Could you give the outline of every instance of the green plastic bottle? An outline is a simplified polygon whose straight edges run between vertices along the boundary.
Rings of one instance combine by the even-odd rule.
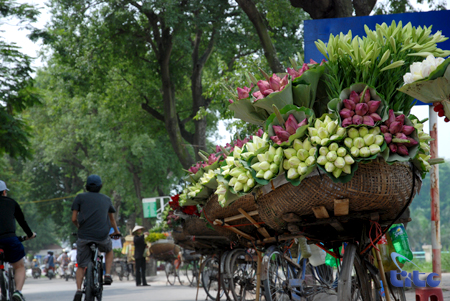
[[[331,255],[327,253],[326,256],[325,260],[325,264],[331,267],[337,267],[337,262],[341,259],[337,259],[332,256]],[[339,253],[342,254],[342,245],[339,249]],[[333,249],[331,249],[328,251],[334,252]]]
[[[410,248],[409,242],[408,240],[408,236],[404,227],[403,224],[395,224],[390,227],[390,228],[388,232],[395,250],[395,252],[411,260],[413,259],[413,254]],[[398,260],[402,264],[406,262],[406,260],[402,258],[399,257]]]

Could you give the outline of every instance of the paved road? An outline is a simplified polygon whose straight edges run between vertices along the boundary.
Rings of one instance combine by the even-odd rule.
[[[186,285],[182,286],[178,283],[173,286],[167,284],[164,276],[157,276],[155,277],[148,277],[150,287],[136,287],[134,281],[120,281],[115,277],[112,286],[106,286],[103,293],[103,300],[110,301],[128,301],[143,300],[166,301],[194,301],[196,298],[196,288],[190,287]],[[72,301],[76,288],[75,281],[71,279],[67,282],[61,279],[54,279],[50,281],[46,278],[37,279],[27,278],[23,292],[27,301],[50,301],[54,300],[63,301]],[[206,300],[206,294],[200,287],[198,300]]]

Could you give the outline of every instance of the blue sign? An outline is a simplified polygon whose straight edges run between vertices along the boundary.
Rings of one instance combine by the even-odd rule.
[[[304,21],[304,43],[305,61],[312,59],[319,63],[324,57],[317,49],[314,43],[319,39],[326,43],[328,41],[330,34],[336,35],[342,32],[345,34],[351,29],[353,37],[357,35],[361,37],[365,36],[364,25],[367,25],[371,30],[375,30],[376,24],[388,23],[388,27],[394,19],[397,22],[402,21],[403,26],[410,22],[414,26],[432,26],[432,34],[440,30],[445,37],[450,37],[450,27],[448,23],[450,19],[450,10],[441,11],[410,13],[356,17],[328,19],[308,20]],[[443,50],[450,50],[450,39],[436,45]],[[419,101],[416,105],[430,105]]]
[[[396,259],[399,257],[404,259],[418,267],[417,265],[404,256],[394,252],[392,252],[391,257],[393,261],[396,265],[400,271],[394,270],[390,270],[390,280],[391,284],[395,287],[411,287],[413,283],[417,287],[426,287],[427,285],[430,287],[436,287],[440,284],[440,280],[434,280],[433,277],[440,276],[436,273],[431,273],[427,276],[426,280],[421,280],[419,275],[423,275],[426,273],[421,273],[418,271],[413,271],[412,275],[401,269]],[[400,275],[405,279],[398,279],[396,275]]]

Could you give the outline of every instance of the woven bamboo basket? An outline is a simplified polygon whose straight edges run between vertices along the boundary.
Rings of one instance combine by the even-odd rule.
[[[165,239],[163,240],[159,240],[155,242],[151,243],[150,251],[154,258],[158,260],[168,260],[172,258],[176,258],[178,254],[180,251],[180,247],[172,240]]]
[[[286,224],[281,217],[287,213],[294,213],[300,216],[313,214],[312,208],[318,206],[324,206],[328,212],[334,212],[334,199],[349,199],[349,212],[369,212],[378,211],[382,220],[396,219],[397,214],[406,206],[411,194],[412,198],[419,191],[422,184],[420,177],[414,176],[409,163],[396,163],[389,165],[383,160],[379,159],[367,164],[360,164],[351,181],[345,184],[333,182],[328,176],[323,174],[304,179],[298,187],[287,183],[264,195],[258,197],[257,203],[260,216],[267,225],[278,231],[286,228]]]
[[[176,228],[172,231],[172,239],[173,237],[175,243],[184,249],[193,250],[195,250],[195,243],[187,238],[185,234],[184,233],[183,229],[181,226]]]

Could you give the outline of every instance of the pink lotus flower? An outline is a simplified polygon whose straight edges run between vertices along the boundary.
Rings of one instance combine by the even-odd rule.
[[[355,114],[356,113],[352,110],[345,108],[343,109],[339,112],[339,113],[342,119],[343,117],[344,119],[349,117],[353,117]]]
[[[356,104],[359,103],[359,96],[357,92],[353,91],[351,91],[349,98],[351,100]]]
[[[369,109],[368,105],[365,103],[357,103],[355,109],[356,114],[362,116],[366,115]]]
[[[384,137],[387,144],[390,144],[392,141],[392,135],[389,133],[384,133]]]
[[[362,124],[363,120],[363,117],[359,115],[354,115],[352,118],[353,124],[357,125]]]
[[[402,127],[402,124],[400,122],[396,121],[395,121],[391,123],[389,127],[389,131],[391,134],[395,134],[401,131]]]
[[[390,144],[389,145],[390,151],[394,153],[398,153],[397,152],[398,149],[396,144],[392,143]]]
[[[230,104],[233,104],[235,102],[231,99],[228,100]]]
[[[355,110],[356,105],[352,100],[348,99],[345,99],[344,98],[343,103],[345,107],[346,108],[350,110]]]
[[[274,143],[281,144],[282,141],[280,140],[278,136],[271,136],[270,138]]]
[[[373,121],[372,117],[368,116],[364,116],[363,119],[363,124],[370,126],[374,126],[374,119]]]
[[[396,118],[393,110],[391,108],[389,111],[389,116],[388,120],[386,120],[385,124],[389,127],[391,123],[392,123],[397,120],[396,119]]]
[[[281,126],[275,126],[277,125],[273,126],[273,129],[276,135],[277,137],[278,135],[279,140],[283,142],[288,140],[288,139],[291,134],[283,129]]]
[[[263,94],[259,91],[257,91],[252,94],[255,98],[254,102],[255,102],[260,99],[264,98]]]
[[[300,126],[304,126],[308,124],[307,118],[306,118],[300,122],[297,126],[297,128],[302,127]]]
[[[317,62],[312,59],[310,59],[310,63],[308,64],[317,64]]]
[[[397,144],[397,153],[403,156],[408,156],[409,154],[408,150],[406,146],[402,144]]]
[[[370,100],[370,91],[367,89],[366,91],[365,89],[363,101],[366,103],[368,103]],[[359,94],[359,98],[360,100],[363,95],[363,92],[361,92],[360,96]]]
[[[353,124],[352,117],[347,117],[349,118],[345,118],[342,122],[342,127],[346,127]]]
[[[407,147],[412,147],[418,144],[418,143],[419,142],[414,139],[408,136],[406,138],[411,142],[407,143],[405,143],[403,144]]]
[[[404,124],[405,116],[406,115],[402,114],[396,117],[396,121],[400,123],[403,127]]]
[[[259,137],[263,137],[262,136],[264,133],[265,132],[261,129],[258,129],[258,130],[255,135]]]
[[[215,154],[210,154],[210,156],[208,158],[208,165],[211,165],[216,162],[219,158],[218,156],[217,158]]]
[[[409,126],[405,125],[402,127],[402,131],[405,135],[409,135],[413,133],[415,129],[413,126]]]
[[[297,125],[297,121],[294,116],[293,114],[290,114],[285,124],[286,131],[290,133],[291,135],[295,134],[296,131],[298,127]]]
[[[272,74],[274,75],[268,79],[270,80],[268,81],[261,80],[257,82],[258,88],[259,86],[259,91],[253,93],[253,96],[256,98],[255,101],[263,98],[266,97],[272,93],[282,91],[284,88],[288,83],[288,75],[286,75],[282,78],[279,78],[276,74]]]
[[[395,134],[395,138],[399,139],[406,140],[408,139],[406,135],[403,133],[399,132]]]
[[[218,153],[222,151],[220,146],[218,145],[217,144],[215,149],[217,154]]]
[[[245,85],[243,88],[239,88],[239,87],[237,88],[238,96],[239,101],[240,99],[244,99],[249,97],[249,94],[251,90],[251,88],[246,87]]]
[[[287,68],[287,71],[289,75],[291,75],[292,80],[298,77],[302,76],[305,71],[309,70],[309,67],[305,62],[302,67],[302,68],[297,71],[293,68]]]
[[[374,121],[375,122],[381,121],[381,117],[376,113],[371,113],[370,116]]]
[[[376,113],[376,112],[378,109],[381,103],[381,101],[376,101],[372,100],[368,102],[369,112],[370,113]]]
[[[380,129],[382,133],[387,133],[389,130],[388,126],[384,125],[382,125],[381,124]]]

